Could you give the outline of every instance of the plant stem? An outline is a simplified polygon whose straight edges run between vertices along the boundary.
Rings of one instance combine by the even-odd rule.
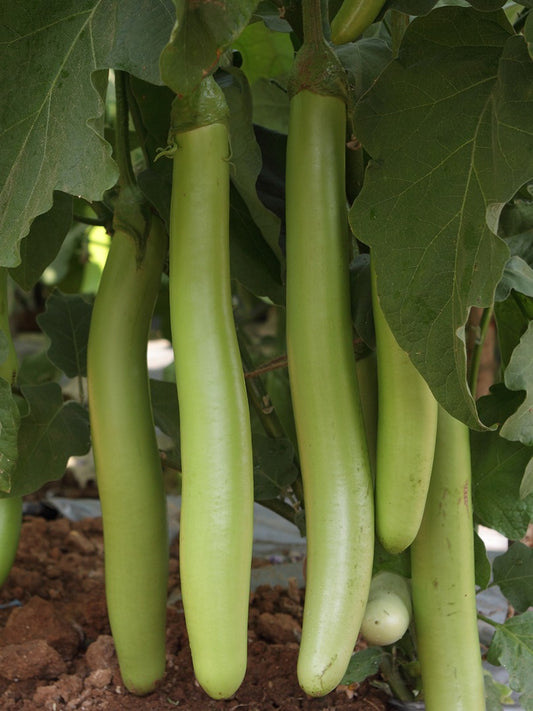
[[[147,146],[148,133],[145,126],[139,106],[133,91],[128,76],[127,78],[126,87],[128,106],[135,130],[143,155],[144,161],[146,166],[150,166],[151,160]]]
[[[490,618],[487,617],[478,611],[477,616],[479,620],[484,622],[496,629],[502,626],[500,623],[498,623]]]
[[[286,437],[285,432],[262,381],[260,377],[246,377],[246,371],[253,371],[253,364],[241,332],[237,329],[237,336],[241,358],[245,371],[245,383],[249,399],[260,420],[267,435],[272,438],[277,438]]]
[[[116,135],[115,146],[116,160],[119,168],[121,185],[134,186],[136,182],[131,159],[129,139],[129,118],[128,95],[127,85],[128,81],[128,77],[127,73],[121,70],[115,70],[116,119]]]
[[[476,340],[473,348],[470,369],[470,375],[469,384],[472,395],[475,398],[476,393],[483,347],[489,328],[493,313],[493,307],[491,306],[483,311],[479,327],[479,334]]]
[[[324,42],[324,33],[325,9],[323,0],[302,0],[302,15],[304,42],[318,44]]]
[[[383,675],[397,699],[404,702],[409,702],[413,700],[413,696],[401,675],[393,659],[392,655],[385,654],[382,659],[381,666],[381,671]]]

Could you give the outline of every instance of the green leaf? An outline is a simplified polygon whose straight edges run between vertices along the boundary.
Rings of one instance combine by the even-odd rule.
[[[533,59],[533,14],[530,12],[528,15],[524,28],[524,35],[528,45],[528,49],[531,56]]]
[[[258,501],[275,498],[283,494],[284,490],[294,482],[299,472],[294,465],[294,449],[291,442],[284,438],[275,439],[259,434],[253,434],[254,469],[254,499]]]
[[[200,3],[176,0],[176,21],[170,40],[161,53],[160,62],[161,75],[163,82],[179,95],[185,96],[192,94],[205,76],[214,72],[218,65],[221,56],[238,37],[248,23],[257,4],[256,0],[227,0],[223,3],[210,0]]]
[[[158,86],[134,77],[130,77],[130,85],[142,122],[143,129],[145,133],[144,140],[145,147],[149,156],[152,161],[156,158],[158,150],[167,144],[169,129],[169,120],[174,93],[167,86]],[[154,167],[166,163],[172,166],[172,161],[157,161]]]
[[[533,607],[533,549],[520,542],[515,542],[505,553],[496,557],[493,562],[493,580],[518,613],[525,612],[529,607]]]
[[[255,124],[286,135],[288,132],[289,110],[289,99],[288,94],[284,87],[277,82],[273,82],[266,79],[259,79],[254,82],[251,88],[253,100],[253,119]]]
[[[87,453],[90,447],[89,419],[87,410],[74,400],[64,403],[60,386],[54,382],[40,385],[31,386],[21,385],[21,391],[29,406],[29,415],[21,419],[18,437],[19,456],[13,478],[12,495],[22,496],[37,490],[48,481],[56,480],[62,477],[70,456],[80,456]]]
[[[350,276],[351,310],[353,326],[358,336],[371,348],[375,349],[375,337],[370,280],[370,255],[366,254],[360,254],[355,258],[350,266]]]
[[[505,421],[501,429],[501,435],[508,439],[521,442],[527,446],[533,446],[533,321],[530,321],[528,328],[520,340],[519,345],[515,348],[504,374],[504,379],[506,387],[514,391],[526,390],[527,395],[525,399],[516,412]]]
[[[410,551],[407,550],[399,554],[390,554],[381,544],[376,538],[374,548],[373,571],[373,575],[382,570],[384,570],[395,573],[407,578],[411,578],[411,570]]]
[[[179,418],[179,412],[176,383],[172,382],[153,379],[150,379],[150,389],[152,406],[155,425],[165,434],[179,444],[180,421]]]
[[[229,117],[229,128],[231,148],[232,181],[247,206],[252,218],[260,230],[263,237],[270,249],[280,262],[282,258],[279,242],[280,232],[280,219],[264,206],[259,198],[256,187],[262,164],[261,151],[255,137],[252,122],[252,101],[248,83],[243,73],[235,69],[230,72],[231,81],[224,82],[222,86],[230,112]]]
[[[12,394],[11,384],[7,382],[4,378],[0,378],[0,492],[10,493],[12,486],[12,477],[16,468],[18,456],[18,450],[17,439],[20,422],[20,413]]]
[[[495,297],[495,301],[503,301],[508,298],[513,289],[518,292],[527,296],[533,297],[533,270],[529,264],[523,259],[516,255],[512,255],[505,266],[502,278],[497,287]]]
[[[47,300],[45,312],[37,316],[37,321],[42,330],[50,340],[48,355],[51,362],[59,368],[70,378],[87,375],[87,347],[92,309],[92,305],[82,296],[75,294],[63,294],[57,289],[52,292]]]
[[[32,222],[29,234],[22,243],[20,248],[21,264],[10,270],[10,275],[20,286],[24,290],[29,291],[37,282],[45,269],[56,257],[72,223],[72,211],[73,197],[59,191],[55,191],[53,195],[53,205],[49,211],[39,216]]]
[[[392,58],[391,45],[381,37],[363,37],[356,42],[348,43],[339,47],[336,52],[340,61],[348,73],[353,99],[357,100],[368,90]]]
[[[350,213],[355,236],[372,247],[383,309],[400,345],[407,351],[441,403],[459,419],[478,429],[480,425],[466,379],[466,355],[464,329],[471,305],[490,306],[509,253],[503,241],[495,235],[500,210],[533,174],[532,86],[533,66],[522,37],[512,36],[503,12],[482,14],[465,7],[443,7],[413,21],[406,31],[398,59],[389,64],[356,106],[355,121],[358,137],[371,157],[362,190]]]
[[[490,432],[471,432],[472,472],[472,494],[474,515],[486,526],[492,528],[512,540],[519,540],[524,536],[529,523],[533,518],[533,495],[524,499],[520,499],[520,487],[524,472],[532,454],[531,450],[519,443],[507,441],[496,432]]]
[[[491,565],[487,553],[486,547],[484,542],[475,530],[474,533],[474,544],[475,566],[475,584],[482,590],[486,589],[489,584],[491,576]]]
[[[533,675],[531,671],[533,667],[533,609],[520,615],[510,618],[502,625],[498,624],[486,657],[490,663],[503,666],[509,674],[509,685],[515,692],[521,692],[520,703],[526,711],[533,711]]]
[[[496,681],[489,670],[484,670],[484,682],[486,702],[486,711],[502,711],[502,705],[505,704],[512,706],[514,702],[511,695],[511,689],[507,686]]]
[[[533,298],[525,296],[513,290],[505,301],[496,303],[494,310],[497,327],[498,340],[500,352],[500,357],[504,368],[506,368],[509,362],[513,352],[528,327],[529,323],[533,318]]]
[[[481,420],[488,426],[496,425],[499,426],[514,412],[523,400],[523,393],[518,393],[507,389],[503,383],[498,383],[490,387],[490,394],[479,398],[477,403]]]
[[[172,441],[172,447],[170,451],[166,451],[166,456],[171,458],[173,467],[181,468],[180,437],[180,432],[179,411],[176,384],[173,382],[150,379],[150,389],[152,408],[155,425]]]
[[[524,499],[533,493],[533,457],[526,467],[525,473],[520,486],[520,497]]]
[[[35,385],[50,382],[58,382],[62,375],[62,371],[51,362],[47,355],[47,348],[25,356],[21,361],[17,378],[18,385]]]
[[[294,48],[289,34],[285,32],[277,32],[270,29],[262,22],[255,22],[248,25],[233,44],[233,48],[239,51],[242,57],[242,69],[251,85],[259,78],[275,79],[287,77],[291,69],[294,56]]]
[[[117,171],[109,145],[104,139],[104,98],[107,87],[107,67],[122,69],[148,81],[159,82],[158,56],[170,33],[175,14],[170,0],[153,3],[139,3],[132,0],[66,0],[54,4],[7,3],[3,9],[0,30],[2,61],[0,68],[0,130],[2,134],[2,151],[0,157],[0,264],[10,267],[18,266],[20,241],[28,233],[33,218],[51,209],[53,191],[58,190],[93,201],[101,199],[104,192],[116,183]]]
[[[259,297],[268,297],[274,304],[284,304],[285,294],[281,280],[280,263],[262,236],[251,216],[247,207],[237,190],[232,184],[230,192],[230,257],[232,277],[242,284],[249,291]]]
[[[353,654],[351,658],[344,676],[340,683],[346,685],[363,682],[368,677],[374,675],[378,672],[384,653],[382,647],[372,646]]]

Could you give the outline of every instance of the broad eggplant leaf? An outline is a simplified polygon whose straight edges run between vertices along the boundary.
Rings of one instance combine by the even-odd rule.
[[[242,55],[242,70],[249,82],[252,97],[253,123],[287,134],[289,100],[287,90],[288,79],[294,56],[294,49],[289,35],[284,31],[272,32],[264,22],[255,22],[248,25],[233,45]]]
[[[514,391],[524,390],[527,394],[525,399],[516,412],[505,421],[501,429],[501,435],[509,440],[518,441],[529,447],[533,446],[533,321],[530,321],[527,329],[521,338],[510,359],[504,374],[504,380],[507,388]]]
[[[18,431],[20,423],[20,413],[12,394],[11,384],[7,382],[4,378],[0,378],[0,492],[6,493],[10,493],[12,486],[12,477],[15,471],[18,457],[18,447],[17,443]]]
[[[233,49],[238,50],[242,58],[242,70],[251,85],[260,78],[276,79],[286,77],[291,70],[294,54],[294,49],[289,34],[285,32],[273,31],[263,22],[253,22],[248,25],[233,44]]]
[[[72,196],[56,190],[53,195],[53,205],[49,211],[36,217],[32,222],[29,233],[20,246],[21,265],[10,270],[10,275],[19,285],[23,290],[28,291],[36,284],[45,269],[56,257],[72,223],[73,208],[72,208],[73,200]]]
[[[513,290],[505,301],[501,302],[496,302],[494,308],[494,313],[497,326],[497,331],[500,359],[504,369],[506,368],[511,358],[514,351],[528,327],[530,322],[533,318],[533,298],[524,295]]]
[[[298,472],[294,464],[294,450],[291,442],[287,439],[278,438],[274,439],[260,434],[253,434],[254,469],[254,500],[259,501],[275,498],[283,494],[284,490],[292,484],[297,477]]]
[[[379,37],[364,37],[356,42],[342,45],[335,51],[341,63],[348,73],[352,99],[357,100],[368,90],[392,58],[391,44]]]
[[[523,499],[532,494],[533,494],[533,457],[527,466],[521,483],[520,490],[520,497]]]
[[[503,594],[509,601],[518,613],[525,612],[529,607],[533,607],[533,549],[520,542],[515,542],[505,553],[496,557],[493,562],[493,582],[500,587]]]
[[[514,702],[511,689],[507,686],[496,681],[492,674],[488,669],[484,669],[483,673],[485,692],[486,711],[502,711],[502,705],[512,706]]]
[[[37,316],[37,322],[50,341],[48,356],[51,362],[65,373],[70,378],[87,375],[87,347],[92,309],[92,304],[80,295],[63,294],[57,289],[52,292],[47,300],[45,312]]]
[[[512,415],[523,401],[524,397],[524,393],[508,390],[503,383],[496,383],[490,387],[490,394],[482,397],[477,401],[479,414],[481,419],[487,427],[495,425],[500,426],[508,417]]]
[[[409,549],[399,554],[392,554],[385,550],[377,538],[375,541],[373,567],[373,575],[381,570],[385,570],[409,578],[411,577],[411,562]]]
[[[2,149],[0,153],[0,265],[15,267],[20,263],[20,242],[28,233],[32,220],[52,208],[52,197],[55,190],[82,197],[89,201],[101,199],[104,192],[115,184],[118,173],[111,155],[111,147],[104,139],[104,99],[107,87],[107,68],[123,69],[152,82],[160,83],[158,61],[160,51],[170,35],[174,14],[172,0],[142,0],[66,0],[44,5],[33,1],[29,3],[7,3],[3,8],[0,23],[0,46],[2,57],[0,68],[0,132],[2,136]]]
[[[491,564],[487,554],[486,546],[484,542],[474,529],[474,545],[475,567],[475,585],[481,590],[486,589],[489,584],[491,576]]]
[[[371,289],[370,266],[370,256],[367,254],[359,254],[354,259],[350,265],[350,285],[352,322],[356,333],[367,345],[370,349],[375,349],[375,336],[372,305]]]
[[[253,219],[259,228],[264,239],[275,256],[281,261],[281,254],[279,242],[280,234],[280,219],[264,206],[259,198],[256,186],[262,165],[261,150],[257,142],[252,123],[252,100],[249,85],[243,73],[239,70],[235,69],[228,75],[229,81],[222,82],[222,86],[230,112],[229,119],[229,128],[231,148],[231,178],[234,185],[244,200]]]
[[[157,428],[169,438],[172,444],[170,448],[165,448],[164,456],[165,458],[165,463],[175,469],[181,470],[180,428],[179,421],[179,411],[176,386],[175,382],[163,381],[154,379],[150,379],[150,392],[154,422]]]
[[[507,262],[505,266],[502,278],[497,287],[495,295],[495,301],[503,301],[508,298],[513,289],[518,292],[529,297],[533,297],[533,270],[529,264],[523,259],[517,255],[512,255]]]
[[[179,437],[180,429],[179,411],[176,384],[173,382],[154,379],[150,378],[150,390],[154,421],[155,425],[166,435],[173,440],[177,447],[181,438]]]
[[[256,224],[253,220],[243,199],[237,190],[232,184],[230,192],[230,253],[231,275],[249,291],[259,297],[268,297],[274,304],[283,304],[285,297],[284,290],[281,279],[280,263],[264,239]]]
[[[533,14],[530,12],[527,17],[524,29],[524,35],[528,45],[529,53],[533,59]]]
[[[369,676],[375,675],[378,671],[383,657],[385,653],[381,647],[374,646],[370,646],[353,654],[351,658],[344,676],[340,683],[344,685],[348,685],[362,682]]]
[[[176,19],[169,42],[164,48],[160,57],[160,69],[163,82],[179,96],[186,96],[192,94],[205,76],[213,73],[217,68],[222,55],[239,36],[250,20],[258,0],[227,0],[223,3],[210,0],[201,3],[184,0],[176,0]]]
[[[482,429],[466,379],[465,326],[471,306],[490,306],[510,250],[496,234],[499,211],[533,175],[533,95],[533,65],[522,37],[513,35],[503,12],[482,14],[466,7],[441,7],[424,17],[415,19],[406,30],[398,58],[390,63],[355,108],[356,134],[371,157],[362,191],[352,206],[350,218],[355,237],[370,245],[374,256],[382,305],[395,336],[427,381],[440,403],[453,415],[473,428]]]
[[[34,492],[47,482],[61,478],[64,473],[69,457],[85,455],[90,449],[89,419],[87,410],[74,400],[64,403],[60,386],[54,382],[33,386],[21,385],[21,391],[29,406],[29,414],[21,419],[18,435],[19,458],[12,480],[12,495],[22,496]]]
[[[531,671],[533,667],[533,609],[520,615],[512,617],[503,624],[498,624],[487,654],[487,659],[491,664],[504,666],[509,675],[509,685],[515,692],[521,692],[520,701],[521,706],[527,711],[533,711],[533,675]]]
[[[520,499],[520,488],[524,473],[532,455],[532,450],[519,443],[507,441],[496,431],[489,432],[471,432],[472,472],[472,498],[474,515],[479,522],[488,527],[496,530],[511,540],[519,540],[524,536],[529,523],[533,518],[533,495]]]

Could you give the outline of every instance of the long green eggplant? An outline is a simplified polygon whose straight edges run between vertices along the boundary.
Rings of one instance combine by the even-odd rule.
[[[312,696],[325,695],[340,682],[354,648],[364,612],[372,573],[374,526],[371,475],[358,387],[351,326],[348,263],[349,253],[344,170],[346,110],[343,98],[315,93],[304,88],[291,98],[286,172],[287,282],[287,344],[290,382],[303,480],[307,537],[307,579],[302,634],[298,665],[298,678],[303,689]]]
[[[372,24],[379,14],[384,4],[385,0],[344,0],[342,4],[331,23],[331,39],[333,43],[338,45],[355,40]]]
[[[154,215],[144,249],[125,231],[117,230],[114,234],[93,310],[88,347],[88,388],[92,439],[104,532],[106,598],[110,623],[124,683],[129,690],[140,695],[150,692],[164,675],[166,659],[165,640],[168,563],[168,541],[165,491],[151,407],[147,365],[147,344],[153,309],[159,289],[163,264],[167,248],[167,238],[162,222]]]
[[[207,78],[201,88],[210,108],[200,112],[199,122],[173,134],[175,144],[171,209],[169,273],[171,324],[179,405],[182,470],[182,498],[180,528],[180,573],[183,603],[195,675],[202,688],[214,699],[230,697],[242,683],[247,663],[247,628],[253,534],[253,463],[248,403],[233,318],[229,255],[229,155],[228,134],[224,119],[225,102],[212,78]]]
[[[432,468],[437,427],[437,402],[428,386],[394,336],[385,318],[378,296],[376,274],[371,260],[372,280],[372,294],[378,367],[378,413],[375,491],[377,536],[385,549],[394,554],[404,551],[414,540],[422,519]]]
[[[469,433],[468,428],[439,406],[437,441],[430,488],[421,526],[411,549],[412,592],[418,654],[421,668],[424,697],[427,711],[485,711],[484,690],[477,619],[475,582]]]

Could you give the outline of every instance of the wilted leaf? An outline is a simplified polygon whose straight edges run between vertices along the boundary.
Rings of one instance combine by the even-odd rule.
[[[21,386],[21,391],[29,406],[30,413],[21,420],[18,437],[19,456],[13,478],[12,494],[21,496],[36,491],[45,483],[63,477],[69,456],[80,456],[87,453],[90,447],[89,419],[87,410],[74,400],[64,403],[60,386],[54,382],[41,385],[31,386]]]
[[[519,542],[515,542],[505,553],[496,557],[493,562],[493,580],[518,613],[526,611],[529,607],[533,607],[533,549]]]
[[[38,324],[50,340],[48,355],[52,363],[62,370],[69,377],[87,376],[87,347],[92,310],[92,306],[86,299],[79,295],[64,294],[55,289],[48,298],[45,312],[37,317]]]
[[[405,33],[399,56],[387,66],[356,107],[355,124],[358,137],[372,157],[362,190],[350,213],[355,235],[373,249],[382,306],[399,343],[406,349],[439,400],[454,416],[475,428],[481,427],[467,384],[464,330],[470,307],[490,305],[509,253],[505,243],[495,235],[500,210],[533,174],[532,94],[533,66],[522,37],[512,36],[503,12],[482,14],[465,7],[442,7],[412,22]]]

